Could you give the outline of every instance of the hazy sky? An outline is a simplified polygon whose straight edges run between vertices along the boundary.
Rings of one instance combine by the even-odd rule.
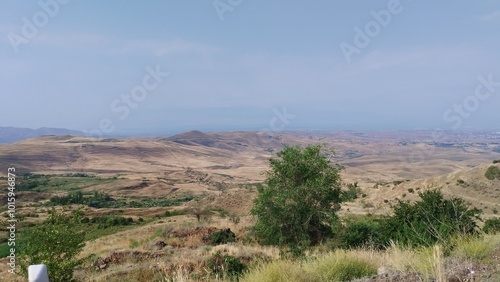
[[[500,130],[500,1],[342,1],[254,0],[100,1],[63,0],[11,1],[1,0],[0,5],[0,126],[37,127],[58,127],[112,134],[133,133],[165,133],[194,129],[204,130],[271,129],[275,130],[314,129],[432,129],[460,130],[477,129]]]

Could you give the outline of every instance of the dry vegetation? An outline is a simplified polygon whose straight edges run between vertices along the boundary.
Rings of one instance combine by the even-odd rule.
[[[90,217],[113,215],[133,218],[134,225],[91,230],[95,236],[88,241],[81,257],[90,257],[84,268],[78,270],[75,275],[85,281],[164,281],[229,280],[227,276],[216,277],[210,270],[209,260],[217,254],[230,255],[250,266],[250,272],[241,277],[243,281],[332,281],[334,273],[350,272],[349,266],[375,276],[362,281],[420,281],[437,276],[464,279],[476,274],[474,281],[499,281],[500,236],[488,235],[482,239],[461,240],[451,254],[437,248],[416,249],[395,245],[385,251],[362,249],[348,251],[332,250],[326,245],[313,250],[304,261],[280,260],[279,249],[257,245],[253,240],[250,228],[254,222],[249,213],[257,184],[263,180],[262,171],[268,168],[267,159],[285,145],[326,143],[336,149],[335,161],[345,166],[342,176],[346,183],[358,182],[361,189],[360,198],[343,205],[340,215],[386,214],[396,199],[416,200],[418,191],[439,188],[447,195],[462,197],[471,205],[482,209],[486,218],[495,217],[500,209],[500,179],[489,180],[484,175],[490,165],[500,167],[500,163],[492,164],[492,160],[500,158],[500,138],[451,134],[442,136],[439,142],[430,142],[430,132],[365,133],[361,132],[307,133],[283,133],[265,136],[250,132],[212,133],[191,132],[168,138],[130,139],[99,139],[65,136],[48,136],[0,146],[0,163],[5,167],[15,166],[18,171],[52,175],[47,185],[18,194],[19,205],[17,212],[26,216],[19,228],[40,222],[47,216],[47,203],[51,197],[67,195],[68,191],[99,192],[128,203],[146,198],[176,200],[190,197],[188,201],[179,201],[172,205],[131,208],[127,206],[94,208],[83,205],[84,216]],[[212,246],[206,241],[212,232],[228,228],[235,233],[237,239],[234,243]],[[57,208],[69,211],[82,206],[75,204]],[[67,173],[83,173],[92,177],[68,177]],[[7,236],[6,232],[0,232],[0,238]],[[2,216],[2,227],[7,224]],[[26,281],[15,278],[8,281]],[[0,273],[0,277],[6,277],[7,273]]]

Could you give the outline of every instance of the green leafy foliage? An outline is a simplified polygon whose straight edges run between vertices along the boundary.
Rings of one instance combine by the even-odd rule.
[[[245,264],[241,262],[238,258],[230,255],[222,255],[219,251],[209,258],[207,265],[213,274],[220,278],[226,276],[232,280],[237,280],[238,278],[243,272],[247,268]]]
[[[389,243],[390,234],[387,234],[386,229],[387,220],[383,219],[363,218],[364,219],[353,220],[349,221],[340,236],[341,246],[345,248],[349,248],[370,247],[378,249],[384,248]]]
[[[29,191],[34,189],[40,186],[45,186],[49,183],[50,177],[51,176],[40,174],[23,173],[18,176],[18,182],[19,182],[15,188],[19,191]]]
[[[475,208],[471,209],[466,205],[463,199],[457,198],[445,199],[440,191],[436,190],[428,190],[430,191],[420,192],[421,201],[413,203],[404,202],[400,201],[394,208],[394,215],[388,219],[387,229],[390,233],[393,240],[404,244],[418,246],[418,245],[431,246],[438,242],[445,242],[454,235],[471,235],[477,233],[477,226],[476,222],[479,218],[481,211]]]
[[[361,193],[361,190],[358,186],[358,182],[354,182],[356,183],[348,183],[347,186],[347,190],[345,190],[341,191],[341,200],[342,202],[346,202],[351,201],[357,199],[360,193]]]
[[[255,200],[251,213],[258,217],[254,228],[255,234],[261,243],[289,247],[294,253],[298,254],[306,247],[320,242],[326,237],[332,235],[332,229],[337,223],[336,211],[340,209],[341,195],[341,179],[339,173],[340,168],[331,164],[330,160],[323,154],[321,146],[316,145],[303,148],[298,146],[294,147],[286,147],[281,151],[277,153],[277,158],[270,158],[270,170],[265,173],[267,177],[264,185],[258,187],[258,195]]]
[[[485,174],[485,177],[489,180],[500,179],[500,168],[499,168],[496,166],[490,166],[487,170]]]
[[[27,267],[32,264],[46,264],[49,272],[49,280],[52,282],[65,282],[74,281],[73,274],[74,269],[82,263],[83,259],[77,259],[77,255],[81,252],[84,246],[85,232],[79,231],[78,226],[81,220],[81,215],[79,211],[75,211],[72,215],[67,215],[59,213],[52,209],[48,218],[44,223],[29,229],[22,234],[20,244],[19,243],[21,273],[27,277]]]
[[[50,199],[50,203],[53,205],[60,205],[81,204],[85,204],[91,207],[101,207],[101,202],[114,201],[110,196],[106,194],[100,193],[95,190],[91,197],[86,196],[80,191],[76,191],[74,192],[70,192],[65,196],[60,197],[56,196]]]
[[[485,223],[483,227],[483,231],[488,234],[491,234],[500,232],[500,218],[492,218],[487,220],[486,219]]]
[[[85,217],[81,219],[81,223],[90,224],[98,224],[98,228],[100,229],[107,228],[115,226],[121,226],[130,225],[134,223],[132,218],[130,217],[126,218],[121,216],[107,215],[99,215],[101,216],[97,216],[90,218]]]
[[[217,245],[230,243],[236,241],[236,237],[234,233],[228,228],[229,229],[224,229],[216,231],[211,234],[209,238],[211,245]]]
[[[2,243],[4,244],[0,244],[0,258],[2,258],[7,257],[10,253],[10,251],[11,247],[6,243]]]

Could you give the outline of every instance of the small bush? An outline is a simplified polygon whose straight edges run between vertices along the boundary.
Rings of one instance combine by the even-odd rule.
[[[171,217],[181,215],[183,214],[183,211],[176,210],[172,210],[172,211],[167,210],[166,212],[165,210],[164,217]]]
[[[414,246],[431,246],[439,242],[444,243],[450,238],[457,235],[473,235],[477,233],[477,226],[476,222],[480,217],[481,211],[475,208],[470,209],[463,199],[459,198],[444,199],[442,193],[438,190],[431,190],[419,193],[421,201],[411,203],[399,201],[394,208],[394,215],[388,219],[386,231],[390,235],[390,239],[404,244],[408,244]]]
[[[485,177],[489,180],[500,179],[500,169],[498,167],[494,166],[490,166],[487,170],[485,174]]]
[[[493,218],[485,221],[485,223],[483,227],[483,231],[488,234],[492,234],[500,232],[500,218]]]
[[[461,179],[458,179],[457,182],[458,185],[464,185],[465,183],[465,181]]]
[[[236,241],[236,237],[234,233],[228,228],[229,229],[224,229],[216,231],[215,232],[211,234],[209,239],[211,244],[213,245],[217,245],[230,243]]]
[[[210,257],[207,263],[209,269],[215,276],[219,278],[227,276],[231,279],[234,279],[240,276],[247,267],[237,258],[233,256],[227,255],[222,255],[219,251]]]
[[[129,217],[130,218],[121,217],[123,216],[105,215],[99,215],[97,216],[90,218],[92,219],[86,218],[86,217],[81,220],[82,223],[88,223],[99,224],[99,229],[110,228],[108,227],[117,226],[121,226],[133,224],[133,219]]]
[[[405,181],[399,180],[395,181],[393,181],[394,186],[396,186],[404,182]]]
[[[358,196],[361,191],[362,190],[358,187],[358,183],[356,182],[351,184],[352,183],[347,184],[347,190],[342,190],[341,193],[341,199],[343,202],[347,202],[352,201],[358,198]]]
[[[493,160],[493,164],[500,163],[500,159],[496,160]]]
[[[8,256],[10,253],[10,248],[11,248],[6,242],[5,244],[1,244],[0,247],[0,258],[4,258]]]
[[[367,246],[377,248],[382,248],[389,243],[386,238],[383,232],[384,228],[381,220],[367,219],[355,221],[348,223],[340,239],[341,243],[344,248],[357,248]]]

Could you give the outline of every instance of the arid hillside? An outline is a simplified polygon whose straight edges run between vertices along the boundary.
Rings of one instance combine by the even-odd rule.
[[[487,179],[485,173],[500,157],[500,135],[491,133],[465,134],[449,133],[434,137],[433,132],[420,131],[396,132],[282,132],[278,133],[236,132],[207,133],[192,131],[169,137],[104,139],[69,136],[46,136],[13,143],[0,145],[0,165],[5,168],[0,175],[5,176],[8,167],[15,167],[17,175],[16,214],[21,219],[17,229],[31,228],[46,218],[51,207],[68,212],[81,207],[86,220],[81,226],[87,231],[86,246],[81,255],[92,259],[76,275],[87,281],[126,281],[153,281],[142,275],[145,271],[153,275],[175,275],[180,267],[191,273],[202,273],[208,258],[221,251],[235,256],[249,264],[261,258],[268,259],[278,258],[278,250],[253,244],[250,229],[255,219],[249,214],[256,192],[255,186],[265,179],[263,172],[268,169],[268,159],[285,146],[319,144],[335,150],[326,152],[333,162],[344,167],[341,173],[344,184],[358,182],[359,191],[357,200],[343,204],[340,215],[387,214],[398,200],[418,200],[418,192],[428,189],[441,189],[446,196],[459,196],[472,206],[482,209],[486,218],[494,217],[500,208],[500,179]],[[207,239],[212,233],[228,228],[237,234],[238,245],[207,246]],[[0,250],[6,247],[7,232],[0,233]]]
[[[196,130],[169,137],[144,138],[102,139],[68,136],[48,136],[26,140],[11,144],[0,145],[0,162],[3,167],[16,167],[17,171],[44,174],[88,173],[98,177],[107,177],[113,180],[82,185],[83,192],[96,190],[118,196],[161,197],[167,195],[190,193],[197,195],[217,195],[231,188],[239,188],[261,182],[264,178],[262,172],[268,168],[268,159],[285,145],[323,144],[335,151],[332,161],[343,166],[342,177],[346,183],[358,182],[366,197],[351,210],[359,210],[360,206],[377,211],[383,211],[387,202],[400,198],[412,199],[420,189],[442,188],[446,194],[462,196],[472,203],[484,208],[490,214],[496,206],[496,200],[500,193],[497,182],[488,180],[483,175],[491,161],[500,158],[500,134],[484,133],[472,134],[442,133],[437,137],[436,132],[420,131],[377,132],[282,132],[278,133],[236,132],[204,133]],[[233,197],[238,198],[238,193],[233,193]],[[250,206],[239,202],[240,206]]]

